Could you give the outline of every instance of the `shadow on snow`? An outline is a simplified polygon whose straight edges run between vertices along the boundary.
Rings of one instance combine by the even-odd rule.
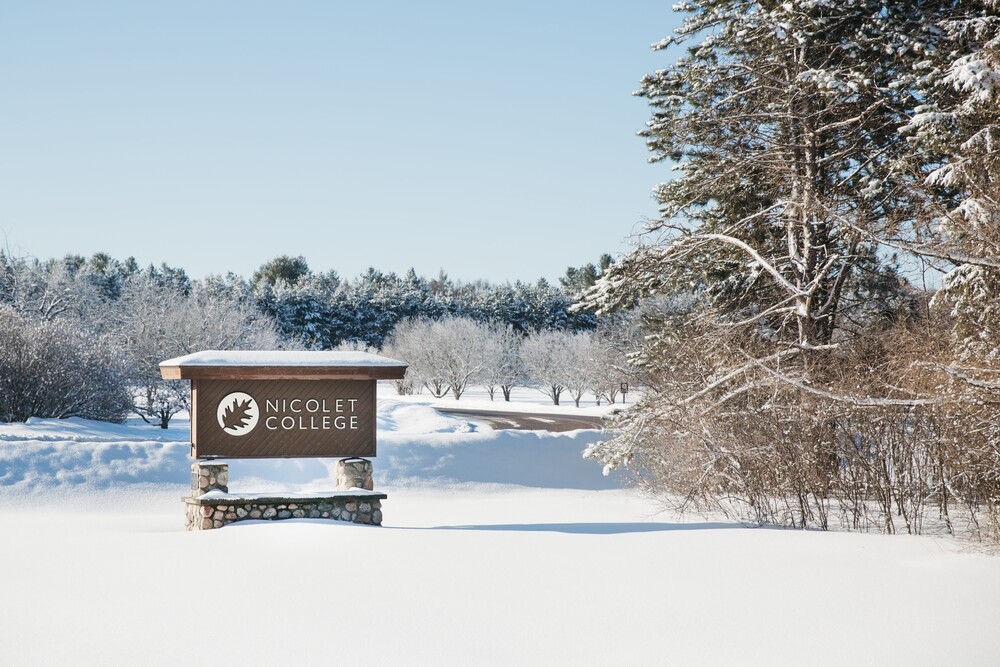
[[[226,529],[276,523],[285,524],[306,524],[336,528],[354,528],[411,531],[475,531],[518,532],[550,532],[568,534],[593,535],[614,535],[657,532],[724,530],[750,528],[757,528],[757,526],[737,523],[715,522],[672,523],[660,522],[594,522],[518,524],[496,524],[440,526],[402,526],[384,525],[380,527],[326,519],[314,519],[302,518],[276,521],[266,520],[244,520],[228,525]]]

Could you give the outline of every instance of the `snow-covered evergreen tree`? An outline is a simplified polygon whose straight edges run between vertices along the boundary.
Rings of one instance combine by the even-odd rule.
[[[882,271],[874,243],[862,231],[880,228],[907,211],[899,163],[906,151],[895,132],[917,100],[910,91],[893,86],[901,69],[909,64],[897,54],[922,51],[928,31],[911,3],[888,4],[873,0],[761,3],[742,0],[700,0],[682,4],[690,15],[674,37],[663,40],[653,48],[692,44],[675,65],[644,78],[639,93],[650,101],[654,115],[643,133],[655,161],[674,161],[678,176],[655,189],[663,217],[647,224],[647,241],[614,266],[592,295],[595,302],[607,306],[626,302],[637,294],[694,286],[735,321],[749,320],[774,333],[787,348],[801,350],[831,343],[841,319],[855,306],[852,288],[863,272]]]
[[[922,65],[925,72],[918,82],[923,101],[903,131],[922,165],[920,188],[927,212],[895,239],[906,247],[951,269],[944,279],[938,301],[955,315],[955,344],[959,361],[1000,369],[1000,3],[990,0],[955,3],[937,17],[936,28],[941,32],[935,54]]]
[[[739,0],[692,0],[679,5],[689,15],[677,33],[654,48],[688,48],[675,64],[644,78],[639,93],[650,101],[653,116],[643,134],[655,161],[673,161],[678,176],[655,189],[663,217],[648,223],[644,242],[609,269],[586,298],[602,312],[640,304],[646,341],[633,363],[648,387],[645,397],[619,420],[617,436],[588,452],[611,466],[629,462],[655,487],[690,501],[739,500],[738,512],[753,519],[826,526],[832,495],[863,508],[879,493],[898,493],[908,513],[946,486],[950,440],[931,408],[942,400],[911,361],[922,347],[912,322],[919,299],[898,276],[881,242],[917,225],[927,208],[919,157],[900,134],[932,102],[930,88],[947,38],[946,21],[985,3],[888,3],[872,0],[794,0],[777,4]],[[901,465],[888,442],[910,446],[908,464],[937,456],[938,478]],[[866,475],[874,459],[906,475],[887,483]],[[893,507],[883,505],[881,516],[891,530]],[[955,67],[984,69],[967,58]]]

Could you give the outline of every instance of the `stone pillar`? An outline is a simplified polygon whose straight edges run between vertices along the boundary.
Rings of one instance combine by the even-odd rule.
[[[373,466],[371,461],[363,458],[346,458],[338,461],[336,472],[336,486],[337,490],[345,491],[355,487],[367,490],[373,490]]]
[[[198,497],[212,490],[220,490],[224,493],[228,493],[228,464],[203,461],[195,461],[191,467],[192,472],[191,481],[191,497]]]

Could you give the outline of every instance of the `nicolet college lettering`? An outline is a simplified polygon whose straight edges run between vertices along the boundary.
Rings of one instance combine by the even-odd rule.
[[[297,398],[293,399],[278,399],[265,401],[265,428],[272,430],[292,430],[296,429],[317,430],[359,430],[358,417],[355,413],[358,399],[337,399],[330,403],[325,399],[306,399]]]

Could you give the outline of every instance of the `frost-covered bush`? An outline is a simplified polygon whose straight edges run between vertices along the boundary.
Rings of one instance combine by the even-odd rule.
[[[597,383],[597,358],[599,353],[593,334],[583,332],[573,333],[562,331],[541,331],[530,336],[522,343],[522,355],[529,382],[549,397],[558,406],[561,394],[565,391],[571,395],[577,407],[585,391],[594,389]]]
[[[486,361],[486,341],[490,333],[489,325],[466,318],[447,316],[438,320],[418,319],[400,322],[386,341],[386,352],[410,364],[407,375],[412,382],[422,384],[436,397],[440,398],[450,391],[458,401],[469,383],[479,378]]]
[[[509,402],[512,388],[525,382],[526,374],[521,353],[523,338],[511,325],[495,321],[487,324],[485,331],[483,350],[484,355],[483,368],[478,378],[486,388],[491,400],[494,399],[496,387],[500,388],[505,401]]]
[[[0,422],[24,421],[31,417],[52,418],[78,417],[106,421],[121,422],[128,412],[131,402],[125,361],[119,349],[110,341],[59,321],[54,322],[30,318],[7,307],[0,307]]]
[[[131,380],[138,393],[132,409],[147,421],[154,422],[166,429],[173,414],[188,408],[189,389],[187,383],[161,380],[158,364],[166,359],[208,349],[223,350],[287,349],[295,343],[282,341],[271,318],[259,312],[234,285],[228,288],[217,280],[209,290],[200,284],[191,285],[188,290],[180,290],[147,274],[133,276],[123,285],[121,296],[113,305],[114,324],[109,328],[123,348],[130,367]]]

